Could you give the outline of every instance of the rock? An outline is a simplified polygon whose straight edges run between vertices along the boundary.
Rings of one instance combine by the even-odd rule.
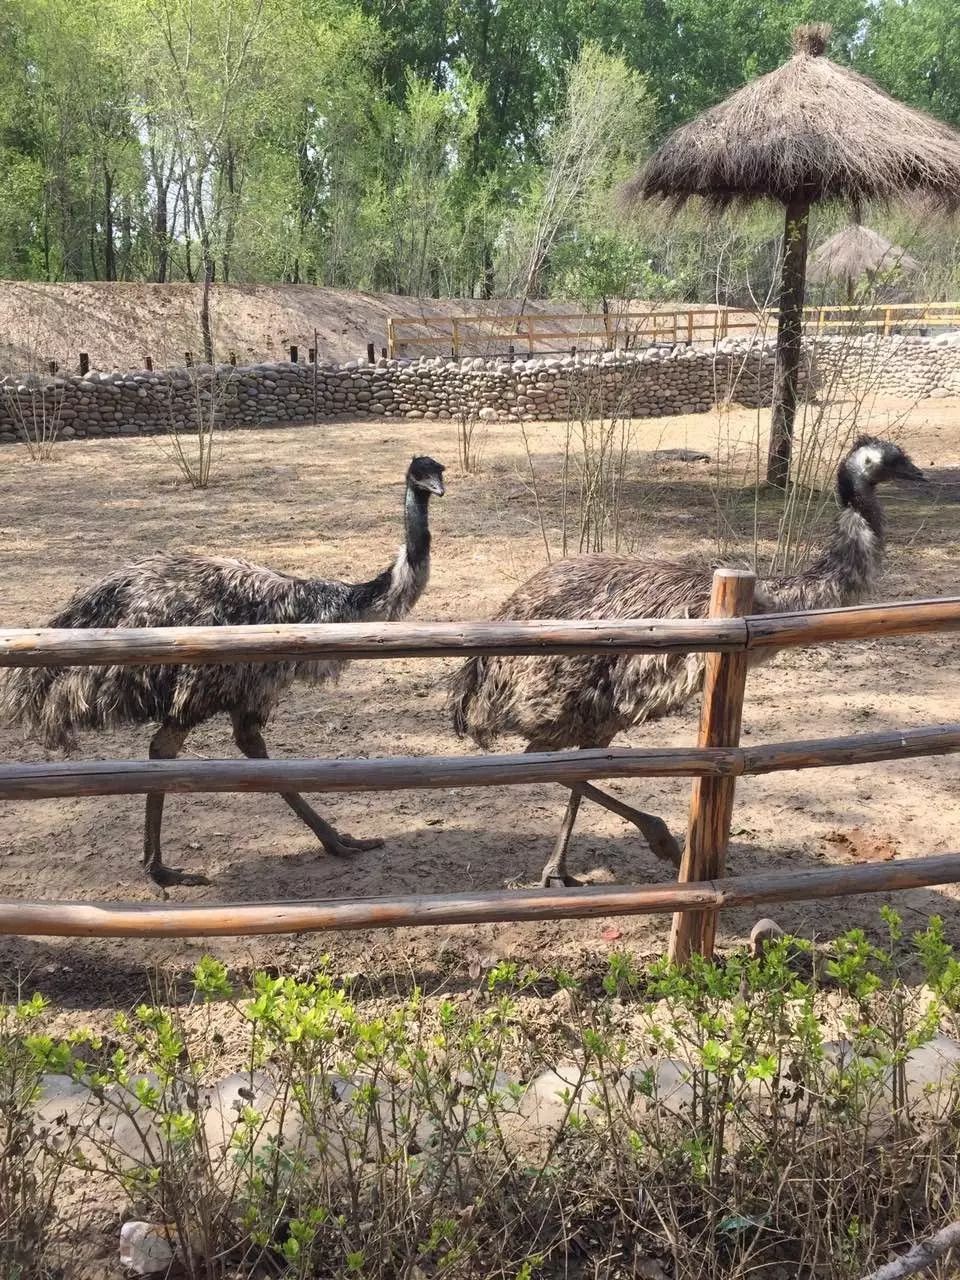
[[[529,1083],[517,1107],[519,1115],[535,1129],[557,1132],[569,1110],[571,1115],[582,1118],[587,1114],[590,1104],[597,1096],[598,1084],[589,1074],[581,1079],[582,1071],[578,1064],[558,1064],[556,1069],[546,1071]],[[577,1092],[575,1104],[570,1109],[569,1100]]]
[[[955,1089],[960,1079],[960,1043],[951,1038],[939,1035],[925,1044],[918,1047],[908,1054],[904,1067],[908,1105],[916,1112],[929,1119],[942,1119],[955,1105]]]
[[[676,1116],[689,1116],[694,1100],[694,1091],[691,1066],[681,1060],[670,1058],[659,1058],[636,1064],[625,1071],[618,1083],[617,1090],[624,1103],[642,1115],[657,1109],[661,1109]]]
[[[132,1220],[121,1227],[119,1257],[120,1264],[137,1275],[151,1275],[167,1271],[173,1262],[176,1250],[172,1242],[175,1234],[175,1228]]]
[[[755,924],[750,934],[749,945],[751,953],[754,957],[759,957],[762,953],[766,944],[784,936],[784,932],[778,924],[770,918],[763,918]]]

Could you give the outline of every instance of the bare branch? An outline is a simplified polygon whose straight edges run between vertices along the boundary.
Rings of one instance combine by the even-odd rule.
[[[949,1224],[926,1241],[917,1243],[903,1256],[864,1276],[861,1280],[901,1280],[905,1277],[919,1274],[929,1269],[940,1259],[953,1249],[960,1246],[960,1221]]]

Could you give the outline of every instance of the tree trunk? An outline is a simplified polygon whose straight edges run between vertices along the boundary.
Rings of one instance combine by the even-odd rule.
[[[237,192],[235,151],[232,144],[228,139],[226,149],[226,157],[225,172],[228,195],[226,215],[224,222],[223,241],[219,258],[221,277],[223,283],[229,282]]]
[[[208,364],[213,364],[213,344],[210,311],[210,294],[214,268],[214,264],[206,249],[203,255],[203,281],[200,312],[200,325],[204,351],[204,361]]]
[[[155,264],[155,280],[159,283],[166,283],[169,269],[169,236],[168,184],[155,178],[155,204],[153,224]]]
[[[484,236],[482,251],[481,298],[487,300],[493,298],[495,278],[495,268],[492,247]]]
[[[768,483],[784,489],[788,481],[797,401],[798,379],[802,350],[802,328],[806,270],[809,216],[809,201],[797,200],[789,204],[786,210],[783,265],[782,265],[771,424],[767,472]]]
[[[44,279],[49,282],[52,280],[51,267],[51,244],[48,205],[48,194],[45,183],[44,196],[42,206],[41,224],[42,230],[42,250],[44,265]]]
[[[108,281],[117,281],[116,251],[114,237],[113,198],[113,172],[104,164],[103,168],[104,186],[104,241],[105,251],[104,255],[105,271],[105,276]]]
[[[121,262],[119,272],[119,278],[123,280],[129,280],[132,274],[131,269],[133,246],[132,213],[130,197],[125,194],[122,201],[121,226]]]

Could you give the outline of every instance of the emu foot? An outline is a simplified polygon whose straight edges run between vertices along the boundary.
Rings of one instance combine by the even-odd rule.
[[[162,863],[147,868],[148,877],[162,890],[175,886],[185,886],[189,887],[206,886],[213,884],[211,880],[203,874],[186,872],[180,869],[169,867]]]
[[[649,847],[657,859],[667,863],[679,871],[682,860],[682,847],[664,822],[658,818],[652,818],[648,827],[643,833]]]
[[[371,850],[383,847],[385,842],[380,838],[370,838],[358,839],[344,833],[338,833],[336,840],[323,840],[322,844],[325,851],[328,855],[336,857],[350,857],[357,853]]]
[[[541,882],[541,886],[545,888],[570,888],[583,887],[587,882],[576,878],[565,872],[561,874],[548,871],[542,875]]]

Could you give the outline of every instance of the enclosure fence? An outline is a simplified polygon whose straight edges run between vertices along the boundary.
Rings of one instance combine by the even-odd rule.
[[[389,317],[387,323],[387,354],[391,359],[424,348],[435,348],[457,359],[464,354],[536,354],[556,350],[641,348],[662,343],[715,345],[728,336],[774,332],[776,311],[749,312],[728,307],[652,308],[592,312],[499,314],[482,312],[447,317],[415,315]],[[887,336],[895,332],[960,326],[960,302],[879,305],[809,306],[803,314],[807,334],[845,333],[853,330]]]
[[[712,955],[718,911],[735,906],[823,898],[960,882],[960,852],[889,863],[782,871],[724,878],[736,778],[767,773],[941,755],[960,752],[960,722],[846,737],[822,738],[745,747],[740,744],[740,726],[750,654],[765,650],[960,630],[960,597],[769,615],[753,615],[754,575],[721,569],[714,575],[709,617],[701,619],[575,620],[521,622],[337,624],[139,629],[0,629],[0,667],[187,664],[518,654],[707,654],[697,747],[361,759],[86,761],[0,764],[0,800],[14,800],[160,792],[387,791],[555,783],[567,786],[598,779],[693,777],[686,842],[678,881],[647,886],[604,886],[239,904],[167,904],[0,901],[0,934],[117,937],[227,936],[439,924],[459,924],[674,912],[670,955],[681,963],[695,952]]]

